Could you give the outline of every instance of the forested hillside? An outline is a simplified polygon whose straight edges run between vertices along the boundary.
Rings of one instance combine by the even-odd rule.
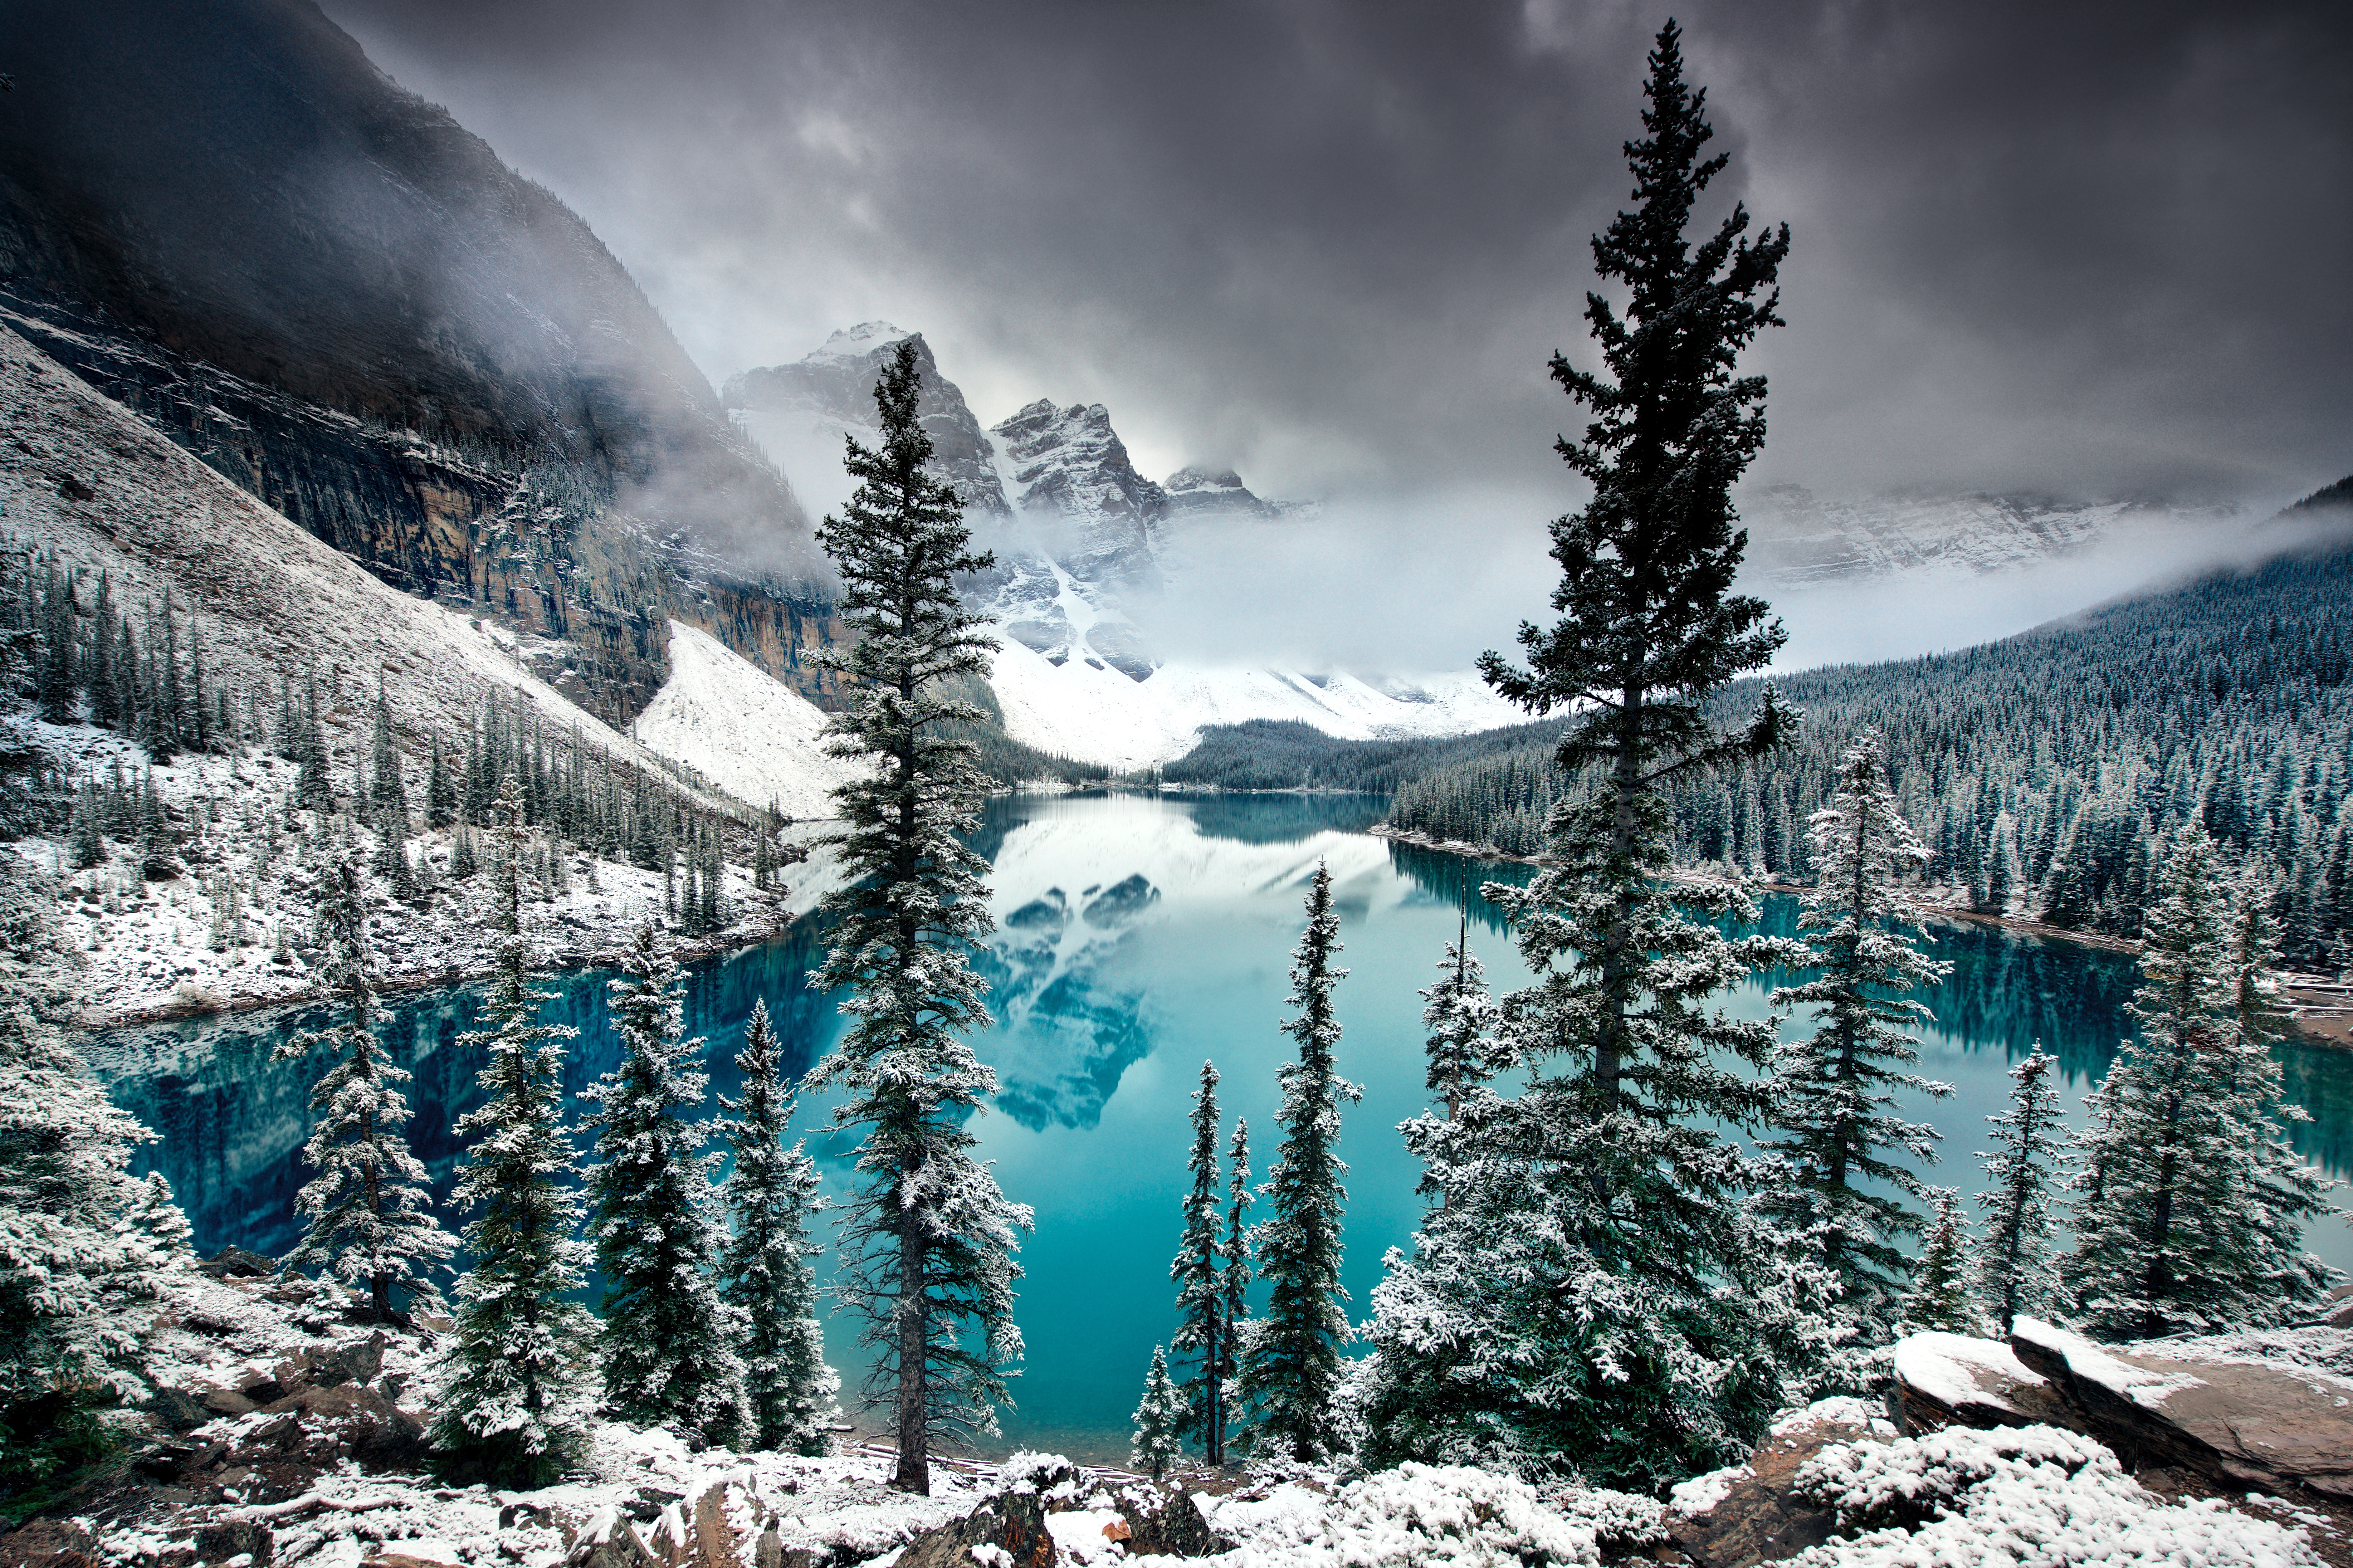
[[[2291,954],[2301,962],[2341,963],[2353,921],[2353,709],[2348,709],[2353,548],[2341,548],[2119,603],[2002,641],[1949,655],[1803,672],[1781,682],[1807,719],[1796,741],[1764,761],[1692,774],[1674,788],[1678,854],[1693,863],[1729,863],[1802,880],[1808,876],[1801,825],[1821,803],[1838,754],[1864,728],[1880,730],[1904,809],[1935,852],[1927,879],[1966,889],[1978,908],[2037,914],[2055,925],[2135,932],[2156,843],[2194,820],[2270,874]],[[1540,847],[1545,810],[1565,786],[1541,738],[1507,750],[1436,766],[1394,786],[1394,826],[1523,853]],[[1725,693],[1726,715],[1754,704],[1754,681]]]
[[[1674,788],[1678,854],[1688,862],[1728,864],[1806,880],[1802,824],[1821,803],[1838,754],[1865,727],[1882,731],[1903,807],[1936,853],[1926,879],[1962,890],[1978,908],[2035,915],[2061,926],[2133,933],[2156,841],[2193,818],[2269,872],[2292,956],[2301,963],[2343,963],[2353,942],[2353,547],[2341,547],[2121,602],[1993,644],[1949,655],[1801,672],[1780,682],[1807,717],[1797,740],[1764,762],[1694,773]],[[1551,760],[1557,721],[1441,742],[1337,742],[1298,725],[1251,724],[1208,730],[1196,752],[1163,771],[1166,781],[1238,788],[1332,787],[1391,793],[1394,826],[1525,854],[1541,849],[1546,812],[1567,785]],[[1755,704],[1756,682],[1732,687],[1719,700],[1726,720]],[[2297,509],[2333,505],[2348,486],[2338,484]]]

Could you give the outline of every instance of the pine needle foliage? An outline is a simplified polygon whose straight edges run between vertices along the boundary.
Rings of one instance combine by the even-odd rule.
[[[818,532],[842,578],[841,615],[858,640],[826,661],[844,675],[852,704],[828,724],[828,751],[864,766],[832,796],[849,829],[839,844],[849,881],[823,905],[836,923],[814,986],[846,993],[849,1029],[809,1081],[845,1091],[834,1125],[861,1131],[856,1191],[842,1209],[839,1275],[841,1300],[867,1321],[862,1342],[875,1352],[865,1390],[870,1404],[892,1407],[899,1453],[893,1485],[926,1494],[934,1440],[993,1432],[1022,1342],[1012,1315],[1015,1248],[1031,1211],[1006,1201],[989,1167],[973,1159],[965,1121],[996,1093],[996,1079],[962,1037],[989,1022],[969,952],[992,928],[983,879],[987,862],[957,836],[976,826],[987,783],[955,727],[978,723],[981,710],[942,695],[944,683],[984,673],[994,644],[959,598],[953,577],[987,568],[994,558],[972,552],[956,494],[927,471],[933,446],[916,414],[920,378],[912,340],[902,345],[875,386],[882,444],[871,449],[849,437],[845,467],[860,483],[839,517],[828,515]]]
[[[1685,910],[1754,920],[1754,906],[1735,889],[1703,895],[1672,888],[1667,783],[1693,771],[1766,753],[1795,721],[1769,686],[1745,724],[1720,731],[1707,708],[1724,684],[1767,663],[1786,637],[1762,601],[1730,591],[1746,547],[1729,490],[1764,441],[1763,380],[1735,374],[1740,352],[1777,319],[1773,281],[1788,243],[1786,230],[1751,240],[1742,207],[1695,245],[1684,236],[1695,204],[1726,160],[1708,156],[1704,95],[1684,82],[1678,27],[1669,22],[1651,50],[1643,138],[1626,146],[1636,202],[1592,242],[1597,272],[1625,288],[1625,314],[1595,292],[1585,313],[1609,376],[1553,359],[1554,378],[1593,415],[1581,440],[1560,439],[1558,452],[1594,489],[1588,505],[1552,524],[1555,624],[1521,626],[1525,668],[1490,652],[1480,665],[1492,686],[1535,715],[1568,716],[1553,760],[1563,771],[1588,770],[1589,791],[1552,808],[1547,865],[1525,889],[1491,887],[1536,983],[1504,999],[1500,1032],[1527,1088],[1471,1118],[1491,1180],[1449,1183],[1449,1201],[1473,1205],[1474,1255],[1435,1258],[1431,1272],[1393,1292],[1383,1378],[1420,1401],[1428,1451],[1537,1473],[1573,1468],[1609,1486],[1662,1484],[1747,1453],[1774,1411],[1807,1387],[1820,1314],[1793,1300],[1778,1246],[1746,1204],[1751,1163],[1721,1130],[1755,1127],[1769,1106],[1760,1073],[1776,1043],[1771,1021],[1737,1021],[1708,1003],[1762,967],[1799,957],[1793,942],[1732,938]]]
[[[1842,758],[1836,794],[1808,825],[1820,883],[1805,895],[1799,926],[1820,973],[1810,981],[1774,992],[1774,1009],[1813,1008],[1815,1032],[1781,1047],[1775,1058],[1775,1135],[1761,1147],[1786,1162],[1790,1179],[1767,1194],[1766,1213],[1811,1239],[1842,1280],[1845,1302],[1862,1324],[1883,1326],[1901,1296],[1908,1264],[1899,1238],[1919,1233],[1922,1222],[1903,1198],[1923,1199],[1926,1190],[1913,1164],[1933,1163],[1937,1132],[1894,1114],[1897,1091],[1942,1099],[1952,1088],[1903,1069],[1918,1061],[1914,1030],[1934,1016],[1912,992],[1941,983],[1952,966],[1926,957],[1905,929],[1917,921],[1898,889],[1898,879],[1928,858],[1885,784],[1879,738],[1866,731]]]
[[[716,1443],[739,1444],[750,1425],[735,1313],[720,1299],[716,1277],[723,1237],[712,1214],[712,1172],[720,1156],[703,1152],[712,1128],[699,1113],[707,1086],[700,1060],[702,1039],[684,1037],[678,964],[648,921],[633,933],[617,977],[608,983],[611,1018],[623,1049],[620,1064],[581,1094],[598,1108],[583,1120],[596,1142],[585,1185],[598,1268],[605,1284],[599,1341],[606,1410],[638,1426],[667,1426]]]
[[[1168,1371],[1165,1348],[1155,1345],[1143,1396],[1134,1413],[1130,1462],[1158,1482],[1183,1457],[1182,1435],[1193,1417],[1183,1392],[1176,1386]]]
[[[1912,1290],[1904,1301],[1898,1333],[1929,1331],[1977,1336],[1986,1329],[1969,1287],[1970,1252],[1968,1226],[1956,1189],[1931,1189],[1928,1194],[1933,1211],[1919,1257],[1912,1271]]]
[[[1184,1221],[1178,1251],[1170,1268],[1171,1279],[1178,1284],[1176,1305],[1181,1323],[1172,1342],[1175,1350],[1198,1358],[1184,1384],[1189,1414],[1184,1429],[1199,1439],[1208,1464],[1223,1464],[1225,1428],[1223,1385],[1230,1352],[1224,1310],[1219,1230],[1218,1072],[1212,1061],[1203,1061],[1190,1120],[1194,1138],[1188,1160],[1192,1184],[1183,1205]]]
[[[488,1056],[478,1079],[489,1098],[456,1124],[459,1135],[471,1138],[453,1197],[474,1214],[462,1234],[471,1266],[458,1286],[455,1325],[442,1350],[442,1401],[429,1436],[451,1470],[516,1487],[543,1485],[560,1476],[580,1453],[586,1436],[587,1359],[596,1321],[573,1297],[585,1282],[587,1248],[577,1237],[583,1211],[567,1181],[576,1166],[563,1124],[565,1044],[577,1030],[538,1021],[552,994],[530,987],[531,949],[521,922],[521,890],[531,837],[512,774],[499,786],[495,826],[485,835],[494,878],[491,915],[501,939],[483,1029],[460,1035],[457,1044]]]
[[[1233,1443],[1237,1415],[1235,1384],[1240,1373],[1240,1346],[1250,1321],[1249,1290],[1256,1277],[1252,1247],[1253,1227],[1249,1216],[1253,1203],[1252,1182],[1247,1119],[1239,1117],[1228,1148],[1228,1184],[1224,1237],[1221,1246],[1221,1318],[1226,1329],[1219,1369],[1227,1447]]]
[[[135,1386],[147,1314],[133,1310],[185,1257],[185,1219],[169,1201],[169,1189],[129,1175],[131,1152],[154,1135],[113,1103],[89,1073],[64,1033],[73,1009],[71,959],[57,931],[55,889],[14,854],[0,858],[0,1497],[10,1495],[96,1450],[95,1408]]]
[[[2301,1249],[2302,1224],[2327,1210],[2327,1180],[2294,1153],[2274,1117],[2302,1114],[2281,1105],[2282,1077],[2259,1018],[2245,1010],[2274,961],[2263,922],[2241,918],[2244,903],[2211,838],[2195,827],[2183,832],[2162,864],[2139,963],[2144,979],[2131,1008],[2140,1023],[2139,1037],[2126,1042],[2102,1088],[2096,1121],[2078,1135],[2077,1247],[2062,1268],[2073,1310],[2093,1331],[2123,1339],[2274,1323],[2318,1302],[2336,1273]]]
[[[733,1167],[721,1191],[733,1229],[724,1251],[725,1299],[744,1321],[743,1359],[756,1447],[817,1458],[830,1451],[830,1427],[839,1418],[839,1375],[825,1362],[808,1222],[819,1209],[818,1173],[802,1142],[784,1144],[795,1106],[765,999],[755,1002],[737,1063],[743,1073],[742,1100],[723,1103],[736,1114],[726,1129]]]
[[[1340,1279],[1345,1165],[1336,1155],[1342,1102],[1360,1099],[1361,1089],[1338,1077],[1335,1053],[1342,1031],[1333,1008],[1333,988],[1347,973],[1331,962],[1342,951],[1328,867],[1319,861],[1306,898],[1307,929],[1293,956],[1291,1001],[1296,1011],[1283,1028],[1298,1047],[1298,1059],[1279,1069],[1282,1096],[1277,1118],[1285,1132],[1264,1189],[1271,1213],[1253,1232],[1258,1274],[1271,1288],[1264,1315],[1241,1335],[1238,1395],[1249,1407],[1250,1441],[1261,1451],[1279,1449],[1301,1464],[1325,1460],[1343,1448],[1336,1402],[1341,1374],[1339,1346],[1350,1336]]]
[[[392,1321],[396,1290],[410,1307],[438,1311],[443,1304],[436,1277],[457,1246],[433,1213],[426,1168],[408,1147],[406,1130],[411,1115],[402,1086],[412,1076],[392,1061],[375,1037],[376,1004],[360,868],[350,846],[343,846],[322,868],[316,932],[322,987],[343,1012],[341,1023],[296,1035],[277,1050],[281,1058],[301,1059],[322,1051],[332,1058],[309,1096],[315,1121],[302,1152],[315,1175],[297,1194],[296,1208],[308,1223],[303,1239],[280,1265],[288,1272],[323,1268],[346,1285],[365,1288],[375,1321]]]
[[[1975,1199],[1985,1218],[1986,1235],[1976,1255],[1976,1291],[1993,1319],[1996,1331],[2007,1335],[2019,1314],[2041,1314],[2058,1283],[2052,1259],[2048,1193],[2063,1154],[2064,1129],[2056,1079],[2057,1058],[2042,1050],[2039,1040],[2028,1056],[2011,1068],[2012,1089],[2007,1110],[1987,1118],[1995,1147],[1977,1155],[1990,1185]]]

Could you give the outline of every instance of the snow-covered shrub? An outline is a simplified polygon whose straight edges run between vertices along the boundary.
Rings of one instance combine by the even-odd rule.
[[[1410,1462],[1347,1484],[1327,1500],[1301,1487],[1278,1487],[1262,1500],[1226,1499],[1215,1506],[1212,1527],[1240,1543],[1242,1558],[1256,1568],[1537,1568],[1600,1563],[1601,1540],[1633,1540],[1627,1531],[1654,1531],[1660,1506],[1636,1500],[1616,1493],[1577,1491],[1591,1517],[1575,1517],[1547,1504],[1531,1486],[1514,1477],[1462,1467],[1435,1467]]]
[[[2212,1499],[2168,1503],[2125,1474],[2112,1452],[2093,1439],[2045,1426],[1987,1431],[1954,1427],[1924,1437],[1831,1446],[1799,1468],[1798,1490],[1836,1509],[1844,1539],[1815,1546],[1789,1561],[1799,1568],[2052,1568],[2057,1565],[2196,1564],[2200,1568],[2300,1568],[2319,1563],[2300,1531],[2236,1512]]]

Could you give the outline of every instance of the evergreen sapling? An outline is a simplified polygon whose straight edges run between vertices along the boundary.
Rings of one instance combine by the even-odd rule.
[[[726,1130],[733,1165],[721,1191],[733,1230],[724,1248],[725,1300],[740,1314],[744,1326],[743,1360],[756,1447],[817,1458],[829,1452],[829,1429],[839,1417],[839,1375],[825,1362],[822,1331],[816,1316],[816,1285],[807,1222],[819,1207],[818,1172],[801,1142],[784,1146],[794,1106],[765,1000],[755,1002],[737,1062],[743,1072],[743,1099],[727,1106],[737,1114]]]
[[[1301,1464],[1324,1460],[1342,1449],[1339,1428],[1340,1346],[1349,1335],[1340,1277],[1345,1165],[1336,1156],[1342,1102],[1359,1099],[1362,1090],[1337,1076],[1335,1054],[1341,1030],[1331,1004],[1334,986],[1347,973],[1331,963],[1341,949],[1329,868],[1319,862],[1305,901],[1308,923],[1292,967],[1293,1016],[1283,1027],[1298,1047],[1298,1060],[1279,1069],[1282,1096],[1278,1119],[1285,1132],[1264,1189],[1271,1213],[1253,1232],[1258,1273],[1271,1287],[1266,1314],[1240,1335],[1239,1394],[1248,1406],[1252,1446],[1281,1450]]]
[[[1976,1256],[1976,1293],[1992,1316],[1996,1331],[2006,1337],[2020,1314],[2039,1314],[2058,1283],[2051,1255],[2051,1226],[2046,1193],[2062,1157],[2063,1125],[2055,1075],[2057,1058],[2042,1050],[2039,1040],[2028,1057],[2011,1068],[2012,1091],[2007,1110],[1987,1118],[1996,1148],[1978,1154],[1990,1185],[1975,1199],[1985,1216],[1986,1233]]]
[[[1928,1194],[1934,1213],[1926,1229],[1920,1256],[1912,1271],[1913,1288],[1904,1302],[1897,1334],[1928,1331],[1978,1336],[1985,1329],[1968,1287],[1969,1252],[1968,1228],[1957,1190],[1931,1189]]]
[[[1194,1137],[1188,1164],[1193,1183],[1183,1205],[1184,1220],[1179,1248],[1169,1273],[1179,1288],[1176,1303],[1180,1325],[1172,1343],[1178,1352],[1198,1357],[1195,1371],[1185,1382],[1190,1413],[1185,1428],[1199,1438],[1208,1464],[1223,1464],[1225,1429],[1223,1391],[1226,1363],[1229,1360],[1220,1269],[1218,1140],[1219,1117],[1216,1090],[1219,1076],[1212,1062],[1203,1061],[1191,1121]]]
[[[586,1180],[597,1265],[605,1284],[599,1340],[606,1409],[638,1426],[670,1426],[716,1443],[735,1444],[749,1426],[743,1363],[736,1354],[738,1317],[720,1298],[715,1276],[723,1238],[712,1215],[712,1171],[720,1156],[703,1152],[710,1124],[697,1117],[707,1080],[699,1065],[702,1039],[683,1037],[678,965],[648,923],[634,932],[618,977],[608,983],[611,1016],[623,1050],[621,1064],[581,1094],[598,1108],[583,1121],[595,1135],[595,1158]]]
[[[1156,1483],[1183,1458],[1182,1434],[1192,1418],[1184,1395],[1170,1377],[1164,1347],[1155,1346],[1145,1391],[1133,1416],[1131,1463],[1145,1472]]]
[[[457,1123],[458,1133],[472,1137],[453,1196],[475,1214],[462,1233],[471,1267],[459,1283],[455,1324],[441,1351],[442,1399],[429,1437],[452,1468],[512,1486],[543,1486],[558,1477],[581,1450],[586,1438],[587,1347],[593,1341],[596,1321],[573,1297],[585,1282],[587,1248],[577,1237],[582,1205],[565,1180],[575,1169],[574,1153],[562,1126],[564,1045],[577,1030],[539,1022],[540,1009],[553,995],[529,987],[530,947],[521,924],[521,886],[529,837],[517,783],[510,774],[500,784],[491,839],[493,888],[491,918],[501,936],[493,990],[484,1007],[488,1027],[459,1036],[459,1047],[483,1051],[489,1059],[478,1078],[488,1099]]]
[[[303,1239],[280,1265],[288,1272],[322,1268],[347,1285],[366,1289],[371,1314],[379,1322],[394,1321],[396,1290],[411,1306],[439,1311],[442,1299],[434,1278],[457,1245],[433,1214],[426,1169],[408,1146],[406,1131],[411,1113],[402,1089],[411,1075],[393,1063],[376,1038],[373,959],[358,865],[348,851],[332,856],[321,869],[316,942],[322,986],[343,1010],[343,1020],[325,1029],[300,1033],[277,1049],[280,1059],[301,1059],[323,1051],[332,1060],[309,1096],[315,1121],[302,1152],[314,1175],[298,1194],[295,1207],[307,1223]]]

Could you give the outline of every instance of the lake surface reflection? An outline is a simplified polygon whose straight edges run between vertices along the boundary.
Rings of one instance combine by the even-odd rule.
[[[1471,888],[1474,946],[1499,991],[1528,978],[1476,884],[1525,877],[1525,868],[1477,865],[1369,837],[1384,803],[1366,797],[1116,795],[994,800],[976,844],[991,860],[997,931],[981,961],[997,1024],[976,1046],[1000,1076],[999,1105],[975,1128],[1008,1195],[1036,1206],[1018,1314],[1029,1348],[1006,1438],[1091,1458],[1121,1457],[1150,1350],[1175,1327],[1167,1266],[1177,1239],[1190,1093],[1205,1057],[1220,1068],[1226,1117],[1247,1116],[1259,1174],[1271,1159],[1289,952],[1299,938],[1305,881],[1320,859],[1333,869],[1349,976],[1338,988],[1341,1069],[1366,1092],[1345,1114],[1341,1154],[1350,1164],[1345,1282],[1360,1312],[1388,1247],[1408,1245],[1419,1218],[1418,1175],[1393,1129],[1425,1105],[1419,997]],[[87,1042],[115,1098],[164,1135],[144,1156],[174,1182],[206,1252],[233,1242],[278,1255],[292,1245],[306,1073],[269,1058],[275,1042],[324,1016],[299,1010],[112,1033]],[[1984,1122],[2006,1095],[2008,1064],[2039,1039],[2062,1060],[2071,1118],[2126,1033],[2134,970],[2127,955],[1957,923],[1935,927],[1938,953],[1956,964],[1923,1043],[1923,1073],[1956,1086],[1952,1098],[1907,1110],[1946,1131],[1946,1157],[1931,1179],[1974,1191]],[[706,1037],[713,1092],[733,1095],[744,1022],[764,997],[800,1069],[831,1047],[840,1023],[830,1000],[807,989],[822,933],[807,920],[776,942],[692,967],[685,1005],[690,1028]],[[453,1043],[476,1019],[478,994],[463,990],[390,1000],[386,1044],[415,1073],[416,1146],[446,1196],[458,1152],[448,1128],[478,1098],[475,1059]],[[2315,1115],[2295,1140],[2337,1175],[2353,1166],[2353,1054],[2283,1047],[2291,1089]],[[615,1065],[602,972],[548,976],[549,1017],[581,1028],[567,1076],[576,1089]],[[830,1184],[848,1175],[849,1145],[824,1132],[828,1105],[812,1098],[797,1114]],[[2321,1220],[2310,1239],[2331,1263],[2353,1267],[2353,1241],[2339,1220]],[[855,1325],[838,1319],[828,1329],[837,1365],[854,1363]],[[1790,930],[1797,906],[1778,897],[1765,910],[1769,928]],[[1730,1001],[1746,1016],[1766,1013],[1762,981]]]

